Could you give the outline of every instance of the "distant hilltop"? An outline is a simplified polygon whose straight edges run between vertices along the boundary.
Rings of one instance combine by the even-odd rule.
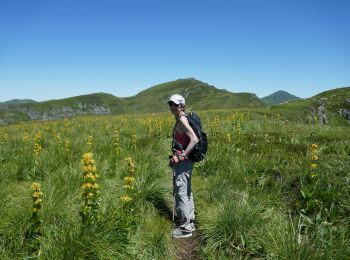
[[[287,101],[296,100],[302,99],[289,93],[285,91],[281,90],[278,91],[265,97],[261,98],[261,101],[268,105],[271,105],[280,104]]]
[[[0,102],[0,105],[14,105],[28,103],[36,103],[36,101],[29,99],[13,99],[8,101],[2,102]]]

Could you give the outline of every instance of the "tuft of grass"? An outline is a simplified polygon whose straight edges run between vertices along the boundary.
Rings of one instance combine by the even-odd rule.
[[[175,255],[173,244],[170,234],[171,232],[169,222],[166,218],[158,216],[152,215],[143,216],[143,217],[139,225],[131,242],[132,244],[131,246],[133,254],[136,259],[173,259]]]
[[[219,205],[217,210],[210,216],[208,220],[202,219],[200,220],[201,226],[199,230],[201,235],[200,238],[206,246],[204,250],[204,254],[212,254],[212,252],[218,252],[222,251],[226,256],[233,255],[254,256],[264,256],[264,251],[260,244],[256,243],[257,231],[258,227],[264,224],[263,218],[262,218],[258,208],[253,206],[247,201],[247,200],[243,199],[232,199],[228,202]]]

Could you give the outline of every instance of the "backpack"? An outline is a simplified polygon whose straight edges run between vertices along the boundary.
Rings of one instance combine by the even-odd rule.
[[[206,133],[202,130],[202,126],[201,121],[199,117],[196,113],[192,112],[184,114],[188,119],[190,125],[199,140],[199,141],[195,146],[188,156],[192,161],[197,162],[202,161],[204,158],[207,152],[208,143],[207,142],[207,137]],[[181,145],[175,142],[175,138],[173,138],[174,142],[172,147],[176,149],[176,146]],[[182,150],[184,149],[179,149]]]

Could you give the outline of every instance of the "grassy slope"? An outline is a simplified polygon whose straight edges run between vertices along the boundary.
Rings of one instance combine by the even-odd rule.
[[[90,106],[93,105],[103,105],[109,107],[114,112],[122,112],[121,102],[122,104],[121,98],[116,97],[110,94],[102,93],[94,93],[96,94],[83,95],[64,99],[47,101],[35,103],[24,104],[20,106],[39,111],[46,111],[52,109],[71,106],[69,107],[77,108],[79,104],[86,104]]]
[[[0,118],[3,119],[9,120],[9,123],[18,122],[30,121],[30,117],[27,115],[21,112],[17,111],[0,111]]]
[[[166,103],[170,95],[177,93],[183,95],[186,99],[191,108],[196,110],[215,109],[225,109],[257,107],[264,107],[263,103],[253,94],[247,93],[232,93],[224,90],[220,90],[203,82],[193,79],[181,79],[175,81],[164,83],[145,90],[134,96],[126,98],[119,98],[109,94],[103,93],[99,93],[68,98],[64,99],[47,101],[43,102],[19,104],[11,107],[21,108],[21,110],[31,110],[43,112],[64,107],[68,107],[77,108],[82,105],[86,105],[89,107],[96,105],[103,106],[110,109],[112,114],[136,113],[155,112],[163,112],[168,110]],[[17,111],[11,115],[19,121],[27,115]],[[9,114],[3,114],[4,117]],[[19,114],[23,114],[21,117]]]
[[[9,123],[18,122],[29,121],[33,120],[26,114],[26,111],[33,111],[37,112],[42,113],[46,112],[56,114],[61,112],[56,112],[63,109],[68,107],[73,109],[79,109],[79,107],[84,106],[86,110],[90,109],[94,106],[102,106],[106,108],[109,108],[112,114],[118,114],[125,113],[122,103],[122,99],[114,96],[110,94],[102,93],[93,94],[78,96],[64,99],[44,101],[45,102],[28,103],[12,104],[2,111],[0,111],[0,118],[7,120]]]
[[[230,109],[247,107],[263,107],[262,103],[254,94],[246,93],[232,93],[224,90],[220,90],[203,82],[191,78],[189,79],[182,79],[157,85],[141,92],[135,96],[125,99],[125,105],[130,111],[134,111],[142,110],[142,112],[161,112],[169,110],[165,104],[166,104],[170,95],[177,93],[184,96],[189,107],[195,110],[220,109]]]
[[[323,92],[310,98],[306,99],[293,101],[285,103],[278,105],[272,106],[269,113],[276,114],[283,114],[288,120],[302,122],[302,121],[306,122],[310,119],[312,109],[317,107],[317,103],[321,98],[325,100],[326,113],[330,123],[342,124],[346,124],[346,121],[338,114],[339,108],[350,108],[350,104],[345,101],[350,98],[350,87],[346,87],[344,88],[339,88]]]
[[[241,122],[241,132],[239,136],[231,123],[240,118],[240,111],[230,117],[229,113],[215,113],[210,116],[219,115],[221,119],[218,127],[208,127],[209,145],[209,152],[205,163],[197,165],[194,177],[194,193],[197,203],[197,212],[203,259],[346,259],[350,254],[346,246],[349,240],[348,206],[349,186],[346,180],[349,175],[350,144],[347,137],[347,126],[326,126],[322,127],[284,120],[285,115],[281,115],[280,121],[274,113],[263,116],[264,111],[255,110],[248,113]],[[311,143],[318,144],[318,160],[314,178],[310,169]],[[227,134],[231,135],[231,142],[227,141]]]
[[[350,87],[346,87],[342,88],[338,88],[333,90],[326,91],[316,95],[310,99],[314,101],[323,98],[325,99],[326,105],[329,110],[330,111],[334,113],[338,112],[339,108],[343,108],[350,109],[350,102],[346,102],[346,99],[350,100]]]

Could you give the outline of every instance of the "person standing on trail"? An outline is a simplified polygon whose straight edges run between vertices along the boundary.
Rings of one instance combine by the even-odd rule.
[[[188,156],[199,140],[190,125],[185,110],[185,100],[181,95],[175,94],[169,98],[168,104],[171,112],[175,117],[176,121],[173,130],[172,155],[169,158],[169,164],[173,169],[173,186],[175,199],[176,213],[178,220],[176,227],[172,232],[172,237],[177,238],[190,237],[195,229],[194,220],[195,217],[194,212],[194,203],[192,193],[191,176],[192,178],[192,170],[194,162],[188,158]]]

